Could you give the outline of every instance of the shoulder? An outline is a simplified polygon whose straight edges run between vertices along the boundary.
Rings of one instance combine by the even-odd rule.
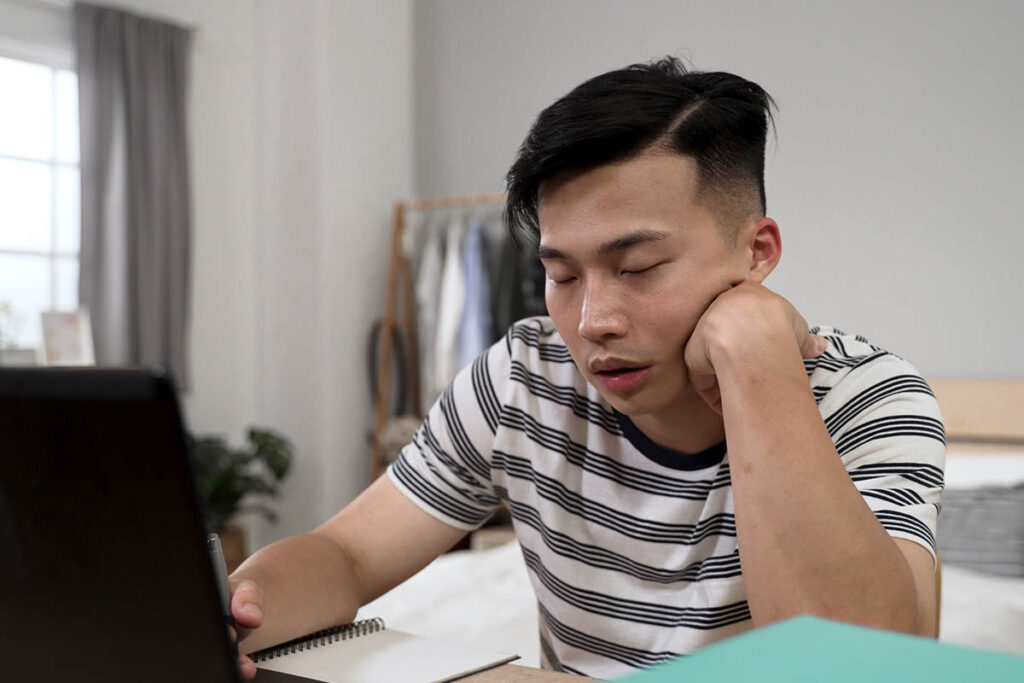
[[[827,342],[826,351],[820,356],[804,361],[811,385],[816,388],[815,397],[820,400],[825,394],[838,389],[844,392],[867,381],[882,379],[893,376],[903,376],[920,380],[919,384],[927,387],[916,368],[902,357],[871,343],[867,338],[856,334],[850,334],[831,326],[820,325],[811,328],[811,332],[825,338]]]
[[[532,316],[513,322],[506,334],[506,343],[511,350],[513,344],[520,343],[537,349],[540,343],[555,344],[565,349],[565,345],[551,319],[547,316]]]
[[[505,347],[511,359],[524,363],[535,368],[552,370],[558,366],[567,364],[575,368],[568,349],[550,318],[546,316],[534,316],[517,321],[510,326],[505,336]]]
[[[600,401],[577,367],[566,345],[550,318],[546,316],[534,316],[517,321],[511,325],[503,341],[497,342],[505,363],[500,368],[495,365],[491,366],[492,374],[504,374],[515,391],[525,391],[537,398],[549,398],[571,393],[575,402]]]
[[[825,352],[819,357],[805,361],[812,390],[827,428],[842,455],[879,438],[903,436],[923,437],[944,447],[945,435],[938,403],[929,385],[914,366],[902,357],[873,344],[863,336],[847,333],[831,326],[817,326],[810,331],[826,338],[828,344]]]

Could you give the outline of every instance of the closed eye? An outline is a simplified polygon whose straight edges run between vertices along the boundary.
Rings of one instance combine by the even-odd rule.
[[[651,272],[651,271],[663,264],[659,263],[643,268],[632,270],[624,270],[620,271],[620,274],[625,275],[638,275]]]

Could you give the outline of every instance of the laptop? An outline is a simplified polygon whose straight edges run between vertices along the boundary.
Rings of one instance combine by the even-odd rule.
[[[226,629],[193,476],[190,467],[178,401],[171,378],[158,369],[0,368],[0,678],[9,681],[168,682],[201,681],[233,683],[239,680],[234,650]],[[309,680],[262,670],[256,680],[262,683]]]

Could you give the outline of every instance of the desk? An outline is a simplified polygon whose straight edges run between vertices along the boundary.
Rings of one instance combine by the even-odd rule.
[[[579,683],[598,680],[591,678],[511,664],[507,664],[461,679],[475,683]]]

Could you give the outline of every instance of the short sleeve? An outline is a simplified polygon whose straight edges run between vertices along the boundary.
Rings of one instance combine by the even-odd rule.
[[[461,371],[433,405],[411,441],[387,471],[392,482],[416,505],[439,520],[457,528],[472,530],[478,527],[495,512],[500,502],[491,480],[491,461],[498,414],[495,379],[500,385],[508,375],[509,361],[508,346],[503,338]]]
[[[936,534],[940,495],[944,485],[945,434],[939,406],[928,384],[910,364],[898,357],[883,352],[866,357],[849,370],[822,399],[820,408],[836,449],[852,481],[878,520],[891,536],[913,541],[927,548],[934,558],[936,554]]]

